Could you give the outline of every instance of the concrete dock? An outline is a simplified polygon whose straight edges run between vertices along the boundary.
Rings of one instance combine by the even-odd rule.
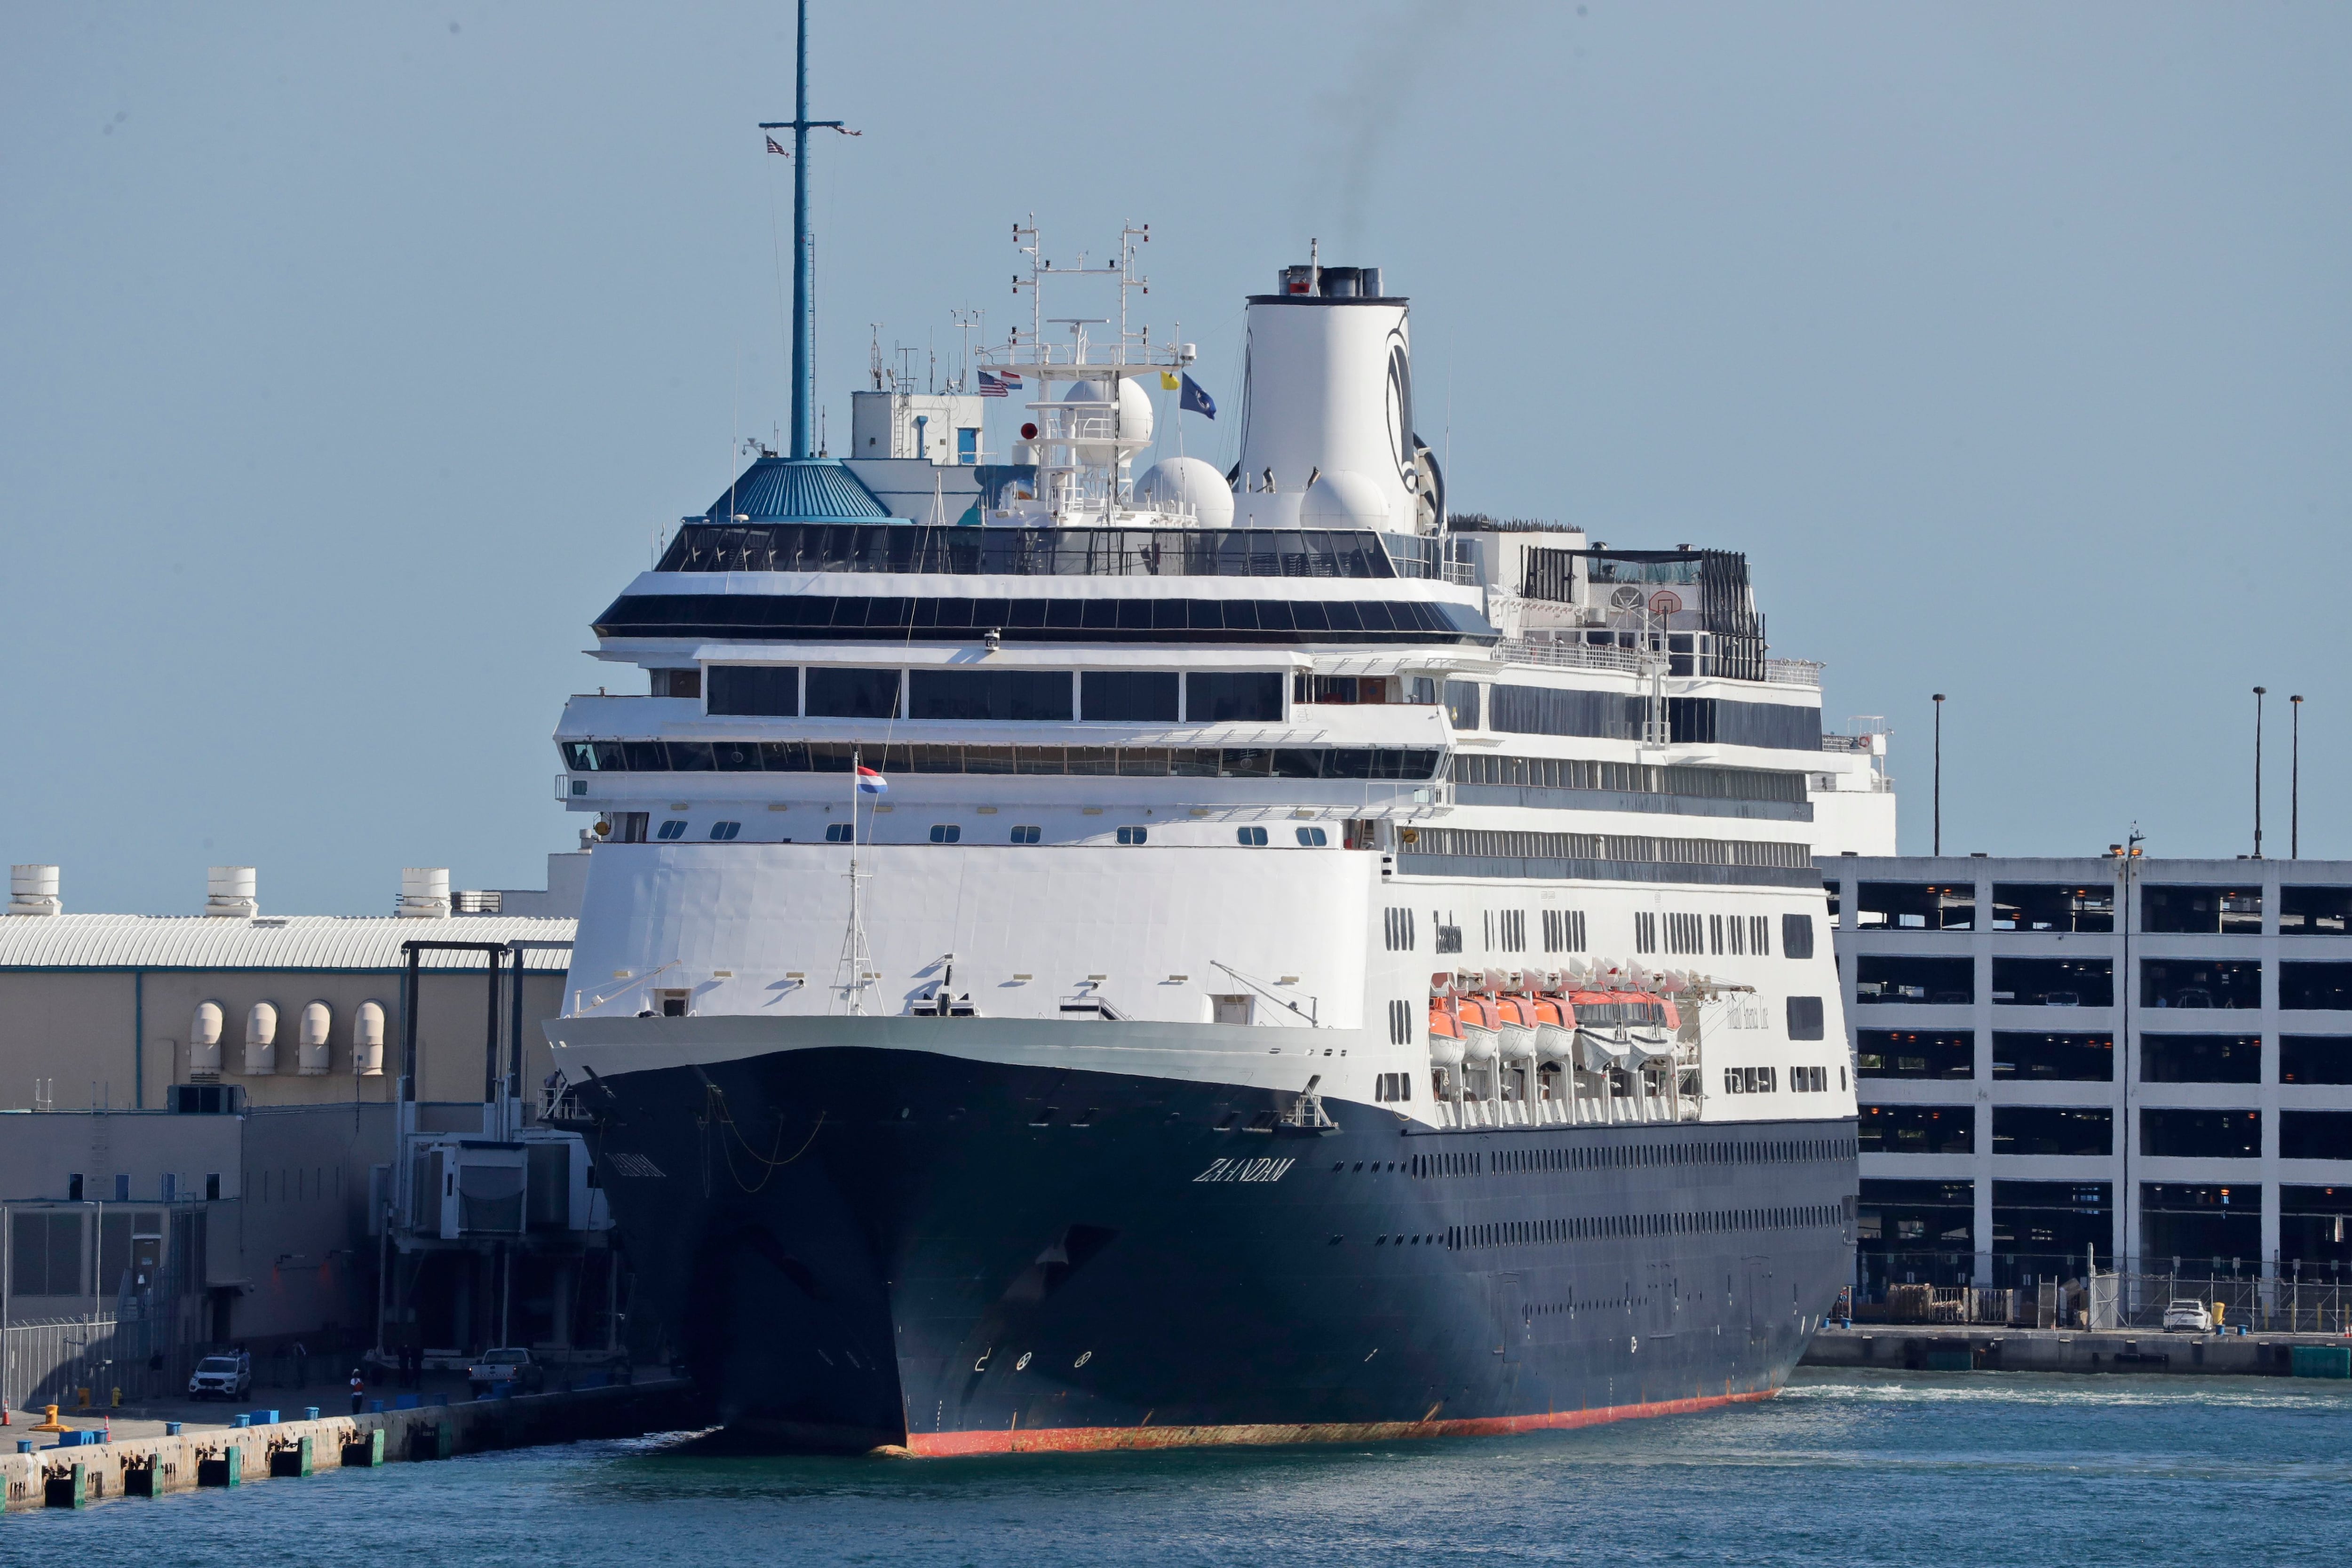
[[[2352,1337],[2268,1333],[2223,1336],[2146,1331],[2086,1331],[1979,1326],[1874,1324],[1849,1328],[1825,1327],[1817,1332],[1801,1363],[1808,1367],[1938,1371],[2020,1371],[2080,1373],[2167,1373],[2248,1376],[2299,1376],[2341,1379],[2352,1374]]]
[[[0,1432],[0,1481],[5,1484],[5,1510],[79,1506],[125,1496],[153,1496],[210,1485],[235,1486],[307,1475],[321,1469],[445,1458],[469,1452],[698,1426],[707,1424],[691,1386],[684,1378],[660,1377],[595,1388],[434,1404],[355,1415],[322,1411],[319,1418],[256,1422],[249,1426],[183,1424],[179,1436],[165,1435],[163,1421],[121,1413],[77,1412],[67,1423],[77,1430],[69,1436],[31,1431],[18,1411]],[[111,1422],[112,1441],[90,1441]],[[29,1453],[15,1451],[23,1441],[37,1445]],[[278,1413],[301,1416],[300,1408]]]

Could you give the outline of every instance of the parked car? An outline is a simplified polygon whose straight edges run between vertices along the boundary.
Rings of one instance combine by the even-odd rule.
[[[2204,1302],[2195,1299],[2177,1299],[2170,1301],[2163,1315],[2162,1327],[2167,1331],[2210,1332],[2214,1325],[2212,1315]]]
[[[199,1361],[189,1380],[188,1394],[192,1399],[217,1398],[228,1400],[245,1397],[251,1390],[251,1360],[248,1352],[238,1352],[207,1355]]]
[[[467,1370],[471,1391],[478,1397],[488,1394],[498,1384],[511,1383],[521,1392],[536,1394],[544,1390],[545,1367],[534,1360],[527,1348],[503,1347],[485,1351]]]

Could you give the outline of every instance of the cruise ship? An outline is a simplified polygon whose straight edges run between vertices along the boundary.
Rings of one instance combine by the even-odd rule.
[[[1409,304],[1377,267],[1283,265],[1249,301],[1236,462],[1144,458],[1196,353],[1127,323],[1140,230],[1088,285],[1118,292],[1117,317],[1055,323],[1038,295],[1062,282],[1022,227],[1031,322],[975,356],[1022,425],[1008,463],[904,418],[916,401],[877,373],[871,461],[812,455],[805,355],[797,355],[793,452],[760,455],[593,621],[598,658],[642,671],[642,693],[572,698],[557,728],[562,794],[594,842],[563,1015],[547,1023],[570,1121],[587,1134],[647,1311],[732,1423],[794,1446],[933,1455],[1517,1431],[1694,1409],[1773,1394],[1851,1276],[1856,1185],[1853,1096],[1818,853],[1880,847],[1893,828],[1883,743],[1822,733],[1819,666],[1770,657],[1742,554],[1704,547],[1617,548],[1570,526],[1454,514],[1413,412]]]

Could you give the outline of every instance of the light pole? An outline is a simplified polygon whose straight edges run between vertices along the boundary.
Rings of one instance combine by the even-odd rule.
[[[2266,694],[2266,687],[2255,686],[2252,689],[2257,700],[2257,716],[2254,753],[2254,826],[2252,858],[2263,858],[2262,795],[2263,729],[2263,700]]]
[[[1933,835],[1932,854],[1940,857],[1940,742],[1941,710],[1947,696],[1942,693],[1936,693],[1931,696],[1935,706],[1934,742]]]
[[[2290,859],[2299,859],[2299,728],[2300,708],[2305,699],[2300,695],[2291,695],[2291,780]]]

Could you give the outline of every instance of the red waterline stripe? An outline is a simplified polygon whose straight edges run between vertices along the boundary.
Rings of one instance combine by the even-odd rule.
[[[906,1451],[914,1457],[946,1457],[1031,1452],[1080,1452],[1202,1446],[1382,1441],[1421,1437],[1507,1434],[1580,1427],[1621,1420],[1686,1414],[1772,1397],[1777,1388],[1535,1415],[1373,1423],[1268,1424],[1196,1426],[1032,1428],[908,1435]]]

